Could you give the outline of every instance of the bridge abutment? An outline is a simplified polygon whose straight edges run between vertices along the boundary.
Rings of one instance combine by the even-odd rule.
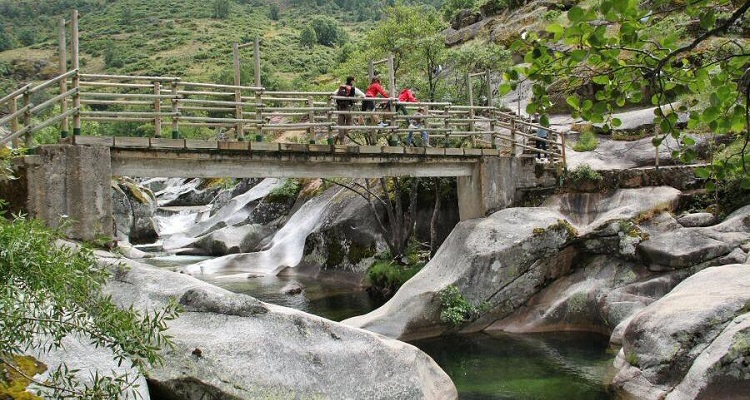
[[[30,217],[42,220],[47,226],[61,229],[68,238],[79,240],[94,240],[104,237],[114,237],[113,224],[111,190],[111,177],[112,173],[109,146],[44,145],[37,148],[34,155],[26,156],[16,167],[19,180],[15,188],[25,188],[25,193],[20,189],[22,195],[16,195],[16,201],[26,204],[13,204],[13,209],[26,212]]]
[[[513,202],[516,189],[516,171],[518,164],[516,158],[504,157],[487,157],[473,167],[471,176],[457,177],[457,192],[459,208],[460,220],[465,220],[483,217],[493,212],[510,206]]]

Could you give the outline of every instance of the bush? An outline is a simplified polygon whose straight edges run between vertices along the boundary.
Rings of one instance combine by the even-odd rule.
[[[143,372],[146,366],[162,362],[162,357],[158,352],[160,347],[171,344],[169,337],[165,335],[167,321],[177,316],[178,306],[174,301],[164,310],[156,310],[153,315],[143,315],[132,308],[121,309],[101,291],[109,276],[108,271],[97,263],[91,250],[86,248],[62,247],[55,244],[61,235],[44,227],[41,222],[20,217],[10,220],[0,217],[0,284],[3,288],[0,301],[0,364],[19,371],[20,356],[32,349],[45,352],[62,346],[61,342],[64,337],[71,336],[86,338],[92,346],[111,349],[114,360],[121,363],[127,361]],[[79,381],[63,362],[41,386],[45,388],[45,398],[119,399],[134,396],[134,377],[126,375],[115,376],[95,375],[89,384]],[[7,375],[0,372],[0,387],[10,386]]]
[[[591,151],[595,150],[598,146],[598,140],[595,134],[591,131],[586,131],[581,134],[579,139],[573,146],[573,150],[580,152]]]
[[[278,187],[274,189],[266,196],[265,200],[269,202],[276,203],[284,203],[295,200],[297,196],[301,189],[301,185],[297,179],[287,179],[282,186]]]
[[[388,289],[391,293],[395,293],[403,284],[421,270],[425,263],[419,263],[411,265],[401,265],[392,260],[381,260],[375,262],[367,271],[367,278],[370,284],[381,289]]]
[[[439,292],[440,297],[441,307],[440,318],[442,322],[454,327],[460,326],[465,322],[478,317],[480,312],[485,310],[489,306],[485,303],[478,307],[470,303],[459,291],[455,285],[450,285]]]
[[[597,171],[593,169],[590,165],[586,164],[580,164],[580,165],[568,173],[568,177],[574,182],[589,181],[601,181],[603,178],[601,174]]]

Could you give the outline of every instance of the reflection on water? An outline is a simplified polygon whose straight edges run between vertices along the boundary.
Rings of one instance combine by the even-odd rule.
[[[461,399],[546,400],[606,400],[615,398],[605,390],[606,375],[614,357],[607,350],[607,338],[600,335],[585,333],[547,333],[543,334],[480,334],[433,338],[411,343],[430,355],[448,374],[456,385]],[[343,283],[319,281],[301,276],[268,276],[248,278],[244,275],[217,275],[196,275],[196,277],[233,292],[249,294],[262,301],[297,309],[337,321],[371,311],[381,305],[360,288]],[[209,257],[171,256],[143,260],[148,263],[162,268],[174,268],[198,262]],[[299,283],[304,290],[297,295],[282,294],[282,288],[291,283]]]
[[[411,343],[428,353],[446,371],[458,388],[461,399],[491,399],[536,400],[551,399],[602,400],[615,398],[604,389],[608,368],[612,365],[613,355],[607,353],[607,337],[589,333],[545,333],[541,334],[475,334],[427,339]]]
[[[367,313],[383,304],[370,297],[361,287],[339,282],[331,282],[319,281],[303,276],[271,276],[249,277],[245,274],[228,273],[230,274],[193,275],[197,278],[233,292],[247,294],[265,302],[296,309],[336,321]],[[155,266],[172,269],[201,261],[211,257],[183,256],[168,256],[146,259],[142,261]],[[292,283],[297,283],[304,289],[298,294],[286,294],[281,291],[285,286]]]

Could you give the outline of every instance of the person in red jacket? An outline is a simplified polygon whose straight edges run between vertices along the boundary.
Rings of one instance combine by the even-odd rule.
[[[411,89],[409,85],[406,85],[399,94],[398,99],[398,103],[396,106],[396,111],[402,113],[402,115],[408,115],[408,112],[406,108],[403,104],[404,103],[410,102],[414,103],[418,102],[417,98]],[[408,125],[412,122],[407,118],[405,123]]]
[[[381,81],[379,77],[375,75],[372,79],[370,84],[365,92],[365,100],[362,101],[362,111],[373,111],[375,108],[375,102],[372,100],[367,100],[367,98],[375,98],[380,95],[388,99],[389,95],[384,89],[381,85]],[[371,118],[373,123],[379,123],[379,118],[374,114]]]

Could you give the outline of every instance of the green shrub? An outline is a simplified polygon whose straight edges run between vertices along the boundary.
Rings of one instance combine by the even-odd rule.
[[[167,321],[177,317],[179,306],[174,300],[164,309],[144,314],[132,308],[121,309],[102,290],[109,276],[108,270],[97,262],[91,249],[55,245],[61,234],[45,228],[39,220],[27,220],[21,217],[10,220],[0,217],[0,284],[4,288],[0,293],[0,344],[0,363],[19,371],[19,356],[35,349],[44,353],[62,346],[62,339],[68,335],[85,338],[95,347],[108,349],[117,363],[128,362],[143,373],[148,365],[158,365],[164,360],[158,349],[171,345],[170,337],[166,335]],[[105,376],[96,374],[90,384],[77,380],[73,371],[64,364],[52,371],[43,386],[49,389],[46,398],[88,398],[115,399],[135,396],[134,378],[128,375]],[[7,387],[8,381],[6,374],[0,372],[0,386]],[[38,335],[43,335],[49,338],[40,342]]]
[[[439,292],[441,305],[440,318],[443,323],[446,323],[453,327],[459,326],[466,322],[479,316],[480,311],[484,311],[489,306],[485,303],[478,307],[470,303],[459,291],[455,285],[450,285]]]
[[[270,202],[277,203],[284,203],[295,199],[299,193],[301,189],[301,185],[297,179],[287,179],[282,186],[278,187],[273,190],[267,195],[265,199]]]
[[[573,150],[580,152],[588,151],[592,151],[596,149],[598,145],[598,140],[595,135],[592,131],[586,131],[581,134],[579,139],[573,146]]]
[[[586,164],[581,164],[572,170],[568,172],[568,176],[573,182],[590,181],[601,181],[603,178],[601,174],[597,171],[593,169],[590,165]]]
[[[419,263],[412,265],[401,265],[392,260],[386,260],[380,259],[373,264],[367,271],[367,278],[371,285],[380,288],[386,288],[395,293],[403,284],[421,270],[424,265],[423,263]]]

